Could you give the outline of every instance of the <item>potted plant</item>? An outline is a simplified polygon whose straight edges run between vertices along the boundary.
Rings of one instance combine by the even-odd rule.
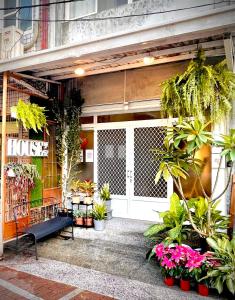
[[[96,185],[95,183],[94,183],[90,180],[85,180],[85,181],[81,183],[80,188],[80,190],[84,193],[85,193],[86,196],[84,198],[84,203],[87,204],[91,204],[93,200],[92,197],[94,193],[94,189]]]
[[[75,210],[74,213],[75,220],[75,224],[81,226],[83,225],[83,220],[84,212],[80,210]]]
[[[165,117],[194,117],[199,120],[203,121],[209,117],[213,122],[217,122],[227,115],[231,109],[235,86],[235,76],[233,72],[229,70],[226,63],[226,59],[215,65],[209,65],[206,61],[204,50],[200,49],[198,50],[197,57],[190,62],[186,70],[182,74],[174,76],[162,83],[161,110]]]
[[[99,194],[101,199],[103,200],[106,205],[107,209],[107,211],[110,211],[111,209],[111,199],[110,190],[109,183],[104,183],[100,190]]]
[[[159,235],[163,233],[163,240],[164,244],[170,244],[174,242],[181,244],[187,237],[190,226],[184,224],[187,219],[187,212],[184,205],[177,194],[173,193],[170,199],[170,206],[169,210],[159,213],[159,216],[163,219],[163,223],[155,224],[151,225],[144,233],[144,236],[150,238],[160,238]]]
[[[93,226],[93,214],[92,210],[89,210],[86,215],[84,213],[84,224],[89,227]]]
[[[200,269],[202,265],[206,260],[206,256],[201,254],[197,251],[186,245],[182,245],[172,244],[168,246],[161,243],[155,246],[152,251],[151,258],[155,254],[158,261],[160,265],[161,270],[164,277],[164,282],[167,284],[173,284],[173,277],[180,277],[180,286],[182,290],[186,291],[190,291],[190,281],[196,269]]]
[[[103,201],[99,203],[95,203],[94,206],[92,213],[93,213],[94,223],[95,230],[100,231],[104,230],[105,226],[105,218],[107,210],[105,203]]]
[[[17,194],[18,193],[25,192],[31,189],[35,186],[35,179],[36,179],[40,178],[36,165],[30,164],[25,164],[10,162],[4,166],[5,175],[7,180],[7,182],[10,188],[12,188],[13,192]]]
[[[81,183],[82,184],[80,180],[73,180],[70,187],[72,192],[72,202],[75,203],[80,203],[80,196],[79,192],[81,187]]]
[[[22,100],[20,98],[16,106],[12,106],[11,109],[11,115],[20,122],[21,122],[23,126],[26,130],[31,129],[33,129],[36,133],[38,130],[41,131],[45,128],[47,133],[48,133],[47,126],[47,124],[45,112],[45,108],[41,107],[36,104],[32,104],[29,102],[25,102]]]
[[[170,177],[172,178],[181,200],[183,201],[187,215],[187,219],[195,232],[204,240],[209,237],[225,235],[222,231],[226,226],[227,219],[222,217],[216,209],[217,200],[225,193],[228,188],[232,172],[235,159],[235,130],[231,129],[229,135],[222,135],[219,142],[214,140],[211,134],[207,129],[208,124],[210,123],[204,124],[198,120],[189,120],[185,121],[180,121],[176,124],[168,129],[168,133],[164,139],[163,148],[153,149],[156,154],[157,158],[161,160],[155,180],[156,184],[160,180],[161,176],[167,181]],[[218,146],[222,149],[220,156],[219,168],[216,177],[214,186],[211,194],[208,194],[204,188],[200,175],[200,171],[203,165],[201,160],[196,158],[196,152],[204,145],[211,145]],[[195,206],[192,210],[190,203],[186,197],[183,190],[182,180],[186,180],[189,176],[189,170],[192,170],[199,183],[202,190],[204,201],[198,205],[197,216],[195,213]],[[219,170],[222,165],[222,160],[223,156],[229,161],[231,162],[228,178],[225,188],[216,195],[215,193],[219,180]],[[180,144],[183,140],[187,145],[182,149],[180,148]],[[201,226],[201,221],[202,217],[198,216],[203,213],[203,224]],[[201,210],[200,206],[202,203],[205,207]]]
[[[206,276],[200,279],[201,283],[208,278],[210,284],[214,289],[215,287],[220,295],[223,291],[225,285],[229,292],[234,295],[235,293],[235,237],[230,242],[227,238],[223,237],[221,239],[219,238],[215,239],[211,238],[207,238],[207,241],[210,247],[213,249],[211,261],[212,261],[212,267],[208,271]]]
[[[197,284],[197,288],[198,294],[202,295],[203,296],[208,296],[209,294],[209,280],[207,279],[203,279],[207,274],[210,269],[214,266],[214,261],[212,260],[212,256],[211,252],[207,252],[203,254],[204,258],[205,258],[200,267],[194,268],[192,272],[192,277],[195,281]]]
[[[177,266],[176,262],[172,259],[172,248],[163,245],[165,244],[161,243],[155,246],[154,250],[153,250],[159,263],[161,271],[162,274],[164,279],[164,283],[169,286],[173,286],[175,281],[175,277],[177,273]]]
[[[185,291],[189,291],[190,289],[190,275],[188,270],[183,267],[180,269],[182,270],[181,275],[180,282],[180,286],[181,290]]]

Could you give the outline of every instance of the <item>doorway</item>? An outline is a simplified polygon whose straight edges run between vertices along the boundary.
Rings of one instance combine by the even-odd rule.
[[[95,179],[99,190],[104,183],[109,182],[112,198],[112,202],[113,216],[118,217],[137,219],[143,220],[156,221],[157,217],[156,211],[163,211],[167,209],[169,205],[169,195],[172,193],[173,187],[172,181],[166,182],[162,179],[156,185],[154,180],[160,161],[156,159],[152,149],[157,147],[161,147],[166,133],[165,126],[169,124],[169,120],[160,119],[153,120],[107,123],[97,124],[95,128],[95,140],[94,171]]]

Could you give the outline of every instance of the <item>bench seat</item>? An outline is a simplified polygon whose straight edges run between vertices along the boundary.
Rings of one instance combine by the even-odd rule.
[[[51,234],[59,231],[66,227],[72,226],[73,224],[73,219],[70,217],[66,217],[58,216],[56,217],[38,224],[33,225],[26,229],[25,228],[25,233],[28,234],[30,234],[34,236],[36,240],[38,240],[47,236]]]

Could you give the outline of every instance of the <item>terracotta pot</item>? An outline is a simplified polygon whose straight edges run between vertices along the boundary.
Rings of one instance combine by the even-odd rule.
[[[77,225],[83,225],[83,218],[81,217],[79,217],[75,219],[76,226]]]
[[[185,291],[189,291],[190,289],[190,280],[188,279],[180,279],[180,286],[181,290]]]
[[[164,283],[168,286],[173,286],[174,284],[174,277],[165,277],[164,279]]]
[[[198,293],[203,296],[208,296],[209,294],[209,289],[207,285],[203,284],[198,284]]]
[[[88,217],[84,219],[84,222],[86,226],[93,226],[93,218],[92,217]]]

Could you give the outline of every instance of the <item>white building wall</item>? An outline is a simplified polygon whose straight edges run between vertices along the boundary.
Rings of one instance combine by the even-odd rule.
[[[192,15],[201,11],[203,12],[210,9],[229,5],[229,2],[219,3],[221,4],[215,4],[213,0],[190,0],[186,1],[176,0],[140,0],[130,4],[121,6],[113,9],[104,10],[95,15],[90,16],[85,18],[107,18],[111,16],[117,16],[145,14],[150,14],[150,15],[131,17],[127,17],[118,19],[94,21],[79,21],[65,22],[61,24],[61,32],[56,36],[57,45],[77,42],[87,40],[92,40],[99,37],[120,32],[130,32],[130,29],[134,31],[139,30],[144,27],[153,25],[157,26],[166,21],[177,21],[178,18],[186,17],[188,15]],[[56,17],[63,16],[63,6],[61,5]],[[151,14],[154,12],[161,12],[161,14]],[[191,8],[186,10],[178,10],[183,8]],[[172,12],[163,13],[164,11],[168,11],[173,10]],[[102,0],[98,0],[98,3],[104,1]],[[201,5],[203,7],[197,7]],[[202,28],[203,30],[203,23]]]

